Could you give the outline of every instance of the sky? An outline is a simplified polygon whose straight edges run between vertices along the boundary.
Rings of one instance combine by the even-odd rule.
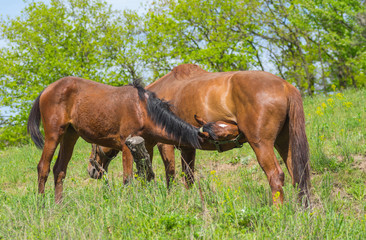
[[[4,17],[8,16],[12,17],[12,18],[20,15],[23,8],[33,0],[0,0],[0,14]],[[141,3],[146,3],[151,1],[148,0],[105,0],[110,4],[111,4],[113,8],[117,10],[121,10],[128,9],[137,10],[141,7]],[[42,0],[45,2],[49,2],[49,0]]]

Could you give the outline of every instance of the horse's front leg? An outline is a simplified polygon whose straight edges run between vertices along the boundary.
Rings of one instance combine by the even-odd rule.
[[[157,144],[157,145],[162,159],[165,166],[166,177],[167,187],[168,189],[170,186],[170,182],[174,180],[175,176],[175,160],[174,147],[175,146],[166,144],[160,143]]]
[[[181,148],[181,158],[182,170],[185,175],[185,180],[186,186],[187,188],[191,186],[194,182],[194,169],[195,159],[196,149],[192,148]]]
[[[123,173],[123,183],[126,184],[130,183],[133,178],[133,157],[127,145],[123,144],[122,147],[122,155]]]
[[[149,141],[147,138],[145,141],[145,147],[147,151],[150,158],[150,163],[151,169],[152,171],[153,154],[153,149],[156,144],[156,142],[154,141]],[[150,181],[154,179],[155,177],[154,173],[148,172],[147,175],[147,181]]]

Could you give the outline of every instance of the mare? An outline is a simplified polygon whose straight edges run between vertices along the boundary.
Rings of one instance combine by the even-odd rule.
[[[128,136],[142,136],[148,145],[152,145],[157,141],[177,145],[184,145],[194,148],[200,147],[200,139],[198,129],[180,119],[171,111],[168,103],[157,98],[155,94],[143,88],[138,81],[134,81],[133,86],[114,87],[99,83],[75,77],[65,77],[51,84],[39,94],[33,105],[29,116],[27,129],[37,147],[43,150],[38,166],[38,192],[43,194],[50,169],[50,164],[56,148],[60,143],[60,148],[56,162],[53,169],[55,188],[55,200],[58,204],[62,199],[63,181],[66,175],[67,167],[73,152],[74,146],[78,138],[81,137],[88,142],[97,144],[118,150],[123,152],[125,169],[132,172],[132,157],[127,147],[124,143]],[[42,121],[45,135],[42,135],[39,128]]]
[[[281,78],[270,73],[259,71],[243,71],[210,73],[193,64],[184,64],[177,67],[161,78],[146,87],[150,91],[154,92],[158,97],[167,101],[173,106],[172,110],[182,119],[195,126],[200,126],[200,122],[194,117],[197,115],[206,122],[214,123],[220,121],[232,126],[236,125],[241,134],[237,142],[224,141],[219,147],[220,152],[229,150],[245,142],[249,143],[256,155],[257,160],[267,177],[271,189],[274,205],[283,201],[284,172],[281,168],[274,152],[275,147],[285,163],[292,180],[292,185],[300,187],[299,199],[304,201],[306,207],[309,203],[310,174],[309,157],[309,149],[305,129],[305,120],[302,100],[300,92],[292,85]],[[188,146],[180,146],[182,169],[185,174],[188,185],[194,182],[194,170],[196,149]],[[164,144],[157,144],[166,169],[167,185],[175,173],[174,147]],[[218,145],[206,138],[201,145],[202,150],[216,150]],[[104,157],[91,155],[92,158],[107,166],[110,161]],[[101,147],[98,152],[105,152],[107,156],[113,150]],[[132,175],[131,169],[124,170],[124,175]],[[147,145],[148,151],[152,153],[153,146]],[[90,174],[91,177],[97,178],[99,176]],[[130,153],[124,151],[124,155]]]

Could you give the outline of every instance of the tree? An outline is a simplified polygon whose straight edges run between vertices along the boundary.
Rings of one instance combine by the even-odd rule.
[[[260,65],[255,62],[257,51],[252,45],[253,37],[248,34],[251,29],[255,28],[255,25],[251,24],[251,10],[257,6],[253,1],[246,1],[234,0],[230,1],[214,0],[207,0],[167,1],[162,0],[157,2],[149,10],[145,18],[145,25],[146,43],[148,47],[145,56],[154,71],[154,77],[157,77],[169,70],[178,63],[195,63],[208,70],[219,71],[246,70],[254,66]],[[238,25],[245,26],[239,30]]]
[[[358,40],[363,38],[361,32],[363,31],[357,18],[361,12],[366,8],[359,0],[345,1],[325,0],[323,1],[316,1],[310,2],[304,1],[303,7],[307,9],[309,13],[310,24],[316,25],[319,30],[320,28],[321,37],[319,40],[322,50],[322,56],[328,61],[330,74],[336,81],[331,81],[342,88],[349,86],[357,87],[357,83],[355,77],[361,70],[359,62],[360,57],[365,51],[365,46],[361,44],[355,44]]]
[[[127,12],[121,14],[112,10],[110,5],[98,0],[68,0],[62,1],[52,0],[49,5],[42,2],[33,2],[22,11],[22,15],[13,19],[2,20],[0,30],[1,36],[8,41],[8,46],[0,49],[0,77],[1,83],[0,90],[3,97],[0,107],[9,106],[12,110],[12,115],[8,121],[14,124],[8,125],[0,134],[0,146],[17,142],[27,142],[25,127],[30,108],[33,101],[46,86],[62,77],[71,75],[77,76],[115,85],[123,84],[140,74],[137,66],[136,55],[131,54],[135,49],[133,38],[135,30],[131,21],[138,20],[130,18],[135,14]]]

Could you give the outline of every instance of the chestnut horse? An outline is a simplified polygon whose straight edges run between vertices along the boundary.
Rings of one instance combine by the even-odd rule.
[[[305,131],[305,121],[301,95],[295,87],[279,77],[263,71],[246,71],[209,73],[195,65],[185,64],[175,68],[170,72],[145,88],[155,93],[158,97],[167,100],[173,107],[173,111],[182,119],[195,126],[200,126],[199,121],[195,120],[195,115],[199,115],[204,120],[213,123],[220,121],[228,123],[236,123],[238,130],[241,134],[238,142],[223,142],[218,150],[224,151],[229,150],[247,141],[256,154],[257,160],[267,177],[272,193],[274,205],[278,203],[278,192],[280,202],[283,202],[284,173],[279,164],[274,152],[275,147],[285,163],[291,177],[293,185],[300,188],[299,199],[305,198],[305,204],[309,203],[310,174],[308,142]],[[194,148],[185,146],[181,148],[182,169],[185,173],[187,182],[192,184],[196,152]],[[175,173],[173,146],[158,144],[166,169],[167,183]],[[205,150],[216,150],[217,148],[213,142],[206,139],[200,146]],[[110,163],[104,157],[96,158],[101,164]],[[102,147],[98,150],[110,155],[110,149]],[[133,174],[124,170],[124,175]]]
[[[132,172],[132,157],[124,142],[129,135],[138,135],[143,137],[148,145],[155,145],[157,141],[172,144],[181,144],[197,148],[200,144],[199,130],[183,121],[171,112],[169,104],[157,98],[155,94],[141,87],[137,81],[131,86],[114,87],[75,77],[65,77],[53,83],[40,93],[34,103],[29,116],[27,129],[37,147],[43,149],[42,155],[38,165],[38,191],[43,195],[50,168],[50,164],[56,148],[60,144],[59,154],[53,169],[55,186],[55,201],[59,203],[62,199],[63,181],[66,175],[67,166],[72,155],[73,149],[77,139],[81,137],[88,142],[101,145],[122,151],[125,157],[125,167]],[[39,128],[42,120],[45,135],[44,140]]]

